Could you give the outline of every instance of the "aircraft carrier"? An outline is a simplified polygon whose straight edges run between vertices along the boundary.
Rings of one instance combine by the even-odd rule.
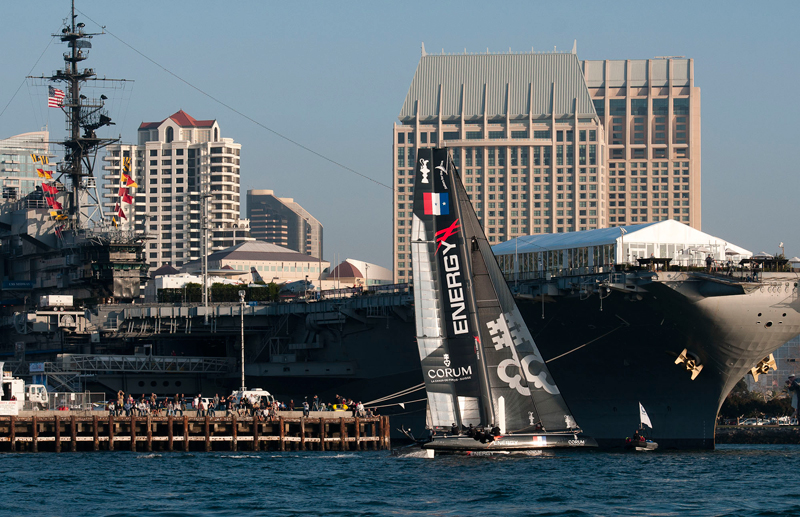
[[[360,293],[322,292],[319,300],[298,299],[287,303],[140,304],[140,287],[148,278],[141,233],[118,230],[102,212],[92,169],[99,149],[115,140],[99,138],[96,132],[112,123],[104,108],[104,97],[92,98],[80,93],[80,84],[95,77],[93,69],[77,69],[86,56],[90,36],[73,17],[58,37],[68,45],[64,69],[38,80],[67,83],[61,104],[69,122],[63,161],[52,172],[46,197],[41,191],[22,197],[4,196],[0,208],[0,248],[3,282],[0,321],[0,356],[18,377],[41,376],[57,391],[101,390],[164,395],[224,392],[239,386],[241,365],[245,365],[247,385],[267,389],[283,400],[317,396],[331,402],[336,394],[366,402],[393,417],[393,427],[410,426],[418,433],[425,424],[426,398],[414,331],[413,298],[405,285],[388,286]],[[769,368],[769,354],[800,333],[800,306],[797,273],[766,273],[756,282],[696,272],[651,272],[640,270],[623,272],[569,273],[513,281],[516,300],[534,339],[579,425],[603,446],[618,446],[638,423],[638,402],[645,405],[654,425],[653,436],[664,448],[713,448],[716,414],[729,390],[752,368]],[[75,303],[58,307],[37,304],[42,295],[71,294]],[[244,334],[244,363],[240,360]]]

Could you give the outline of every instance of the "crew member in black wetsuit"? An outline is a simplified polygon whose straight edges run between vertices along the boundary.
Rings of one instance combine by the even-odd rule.
[[[451,435],[456,436],[460,435],[460,432],[459,428],[456,423],[453,423],[451,427]]]

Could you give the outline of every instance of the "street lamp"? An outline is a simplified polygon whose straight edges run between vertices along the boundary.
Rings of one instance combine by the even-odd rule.
[[[240,315],[241,337],[241,391],[246,391],[245,380],[245,350],[243,314],[244,314],[245,299],[246,291],[244,290],[239,290],[238,292],[240,299]]]

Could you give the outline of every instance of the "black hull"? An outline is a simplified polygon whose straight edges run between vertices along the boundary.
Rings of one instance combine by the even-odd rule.
[[[679,283],[655,282],[646,285],[646,291],[635,294],[613,291],[601,302],[597,296],[564,295],[546,299],[543,320],[541,300],[518,299],[517,303],[527,324],[578,424],[604,448],[620,447],[639,425],[639,402],[645,406],[653,425],[652,438],[663,448],[694,449],[713,449],[717,414],[730,389],[758,362],[798,333],[798,311],[785,303],[786,296],[763,292],[728,296],[704,297],[698,293],[707,288],[701,282],[683,281]],[[693,352],[704,367],[693,381],[684,363],[674,364],[683,349]],[[765,322],[774,320],[776,324],[765,330]],[[797,304],[796,287],[793,305]]]

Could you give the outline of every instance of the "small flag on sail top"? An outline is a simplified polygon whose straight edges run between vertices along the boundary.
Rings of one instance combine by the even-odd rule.
[[[112,216],[112,223],[116,228],[118,225],[116,217]]]
[[[122,202],[129,204],[133,204],[133,198],[127,192],[122,195]]]
[[[40,155],[32,154],[30,156],[33,163],[40,163],[44,165],[49,164],[49,157],[44,155]]]
[[[639,405],[640,407],[640,420],[642,425],[646,425],[652,429],[653,427],[648,415],[645,410],[643,406],[640,401]]]
[[[54,209],[58,210],[62,210],[63,208],[63,207],[60,202],[57,201],[53,198],[52,197],[53,201],[51,207]]]
[[[57,194],[58,192],[58,188],[54,185],[50,185],[46,183],[42,183],[42,190],[46,193],[53,194]]]
[[[37,172],[38,176],[47,179],[52,179],[52,171],[48,171],[43,169],[38,169],[37,167]]]
[[[61,107],[64,99],[65,95],[64,91],[53,87],[49,85],[48,94],[48,107],[56,108]]]
[[[123,171],[126,172],[130,172],[131,168],[131,158],[129,157],[123,157]]]
[[[53,205],[55,201],[53,197],[45,196],[44,198],[49,207],[53,208],[54,207]]]
[[[118,217],[119,215],[120,220],[124,219],[127,220],[127,218],[125,215],[124,210],[120,207],[117,213]]]

